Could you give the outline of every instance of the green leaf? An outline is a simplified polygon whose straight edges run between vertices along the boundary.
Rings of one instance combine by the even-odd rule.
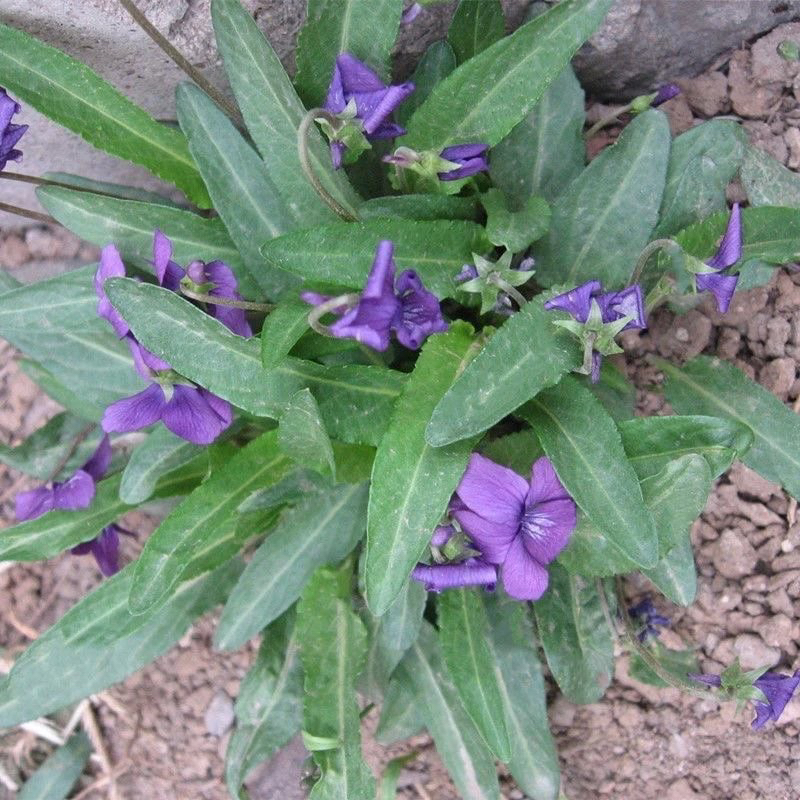
[[[194,260],[222,260],[233,269],[245,294],[254,294],[256,285],[233,244],[221,220],[217,218],[206,218],[179,208],[132,200],[124,200],[56,187],[39,187],[37,197],[45,208],[59,221],[81,238],[101,247],[113,243],[119,250],[123,258],[139,264],[150,270],[153,256],[153,235],[157,228],[169,237],[173,245],[173,259],[178,263],[187,264]]]
[[[133,574],[132,565],[104,582],[69,611],[52,627],[35,640],[17,660],[10,674],[0,686],[0,727],[9,727],[51,713],[122,680],[160,655],[181,638],[193,620],[218,604],[227,593],[240,567],[234,562],[205,577],[185,583],[143,624],[135,624],[127,609],[127,601]]]
[[[748,378],[734,366],[709,357],[697,357],[680,369],[659,359],[657,363],[667,376],[666,395],[668,401],[678,413],[714,415],[747,426],[752,430],[754,437],[751,447],[740,456],[744,463],[769,480],[780,483],[792,496],[800,497],[800,418],[769,392]]]
[[[408,674],[395,671],[389,683],[381,705],[381,714],[375,735],[378,742],[384,745],[389,745],[410,738],[424,729],[424,723],[420,709],[421,700],[417,696]]]
[[[69,389],[49,372],[36,362],[30,359],[22,358],[17,362],[22,372],[38,385],[41,390],[69,412],[87,421],[97,421],[101,415],[91,400],[83,395],[79,395]]]
[[[534,432],[528,428],[492,440],[486,439],[482,440],[477,449],[482,454],[494,461],[510,468],[522,475],[529,475],[533,464],[544,452]]]
[[[558,758],[548,722],[544,682],[530,622],[524,605],[499,595],[486,593],[481,595],[489,620],[486,640],[492,662],[492,666],[502,697],[504,714],[511,742],[511,756],[508,767],[517,784],[533,800],[555,800],[560,782]]]
[[[297,64],[296,85],[299,93],[309,108],[323,105],[332,76],[336,57],[341,53],[350,53],[376,71],[382,79],[387,80],[389,73],[389,58],[397,33],[403,8],[402,0],[308,0],[307,20],[298,37],[296,58]]]
[[[553,82],[527,117],[513,128],[509,134],[491,150],[490,174],[495,185],[503,191],[513,208],[520,208],[531,195],[540,195],[550,202],[554,201],[583,169],[586,161],[586,148],[582,133],[585,121],[584,94],[571,66],[567,66]]]
[[[715,416],[685,416],[640,417],[622,422],[618,425],[624,449],[639,478],[643,479],[658,473],[671,461],[689,453],[696,453],[703,456],[707,462],[713,478],[718,477],[730,467],[734,457],[741,457],[754,441],[752,431],[742,423]]]
[[[303,334],[309,330],[307,318],[311,309],[308,304],[298,299],[289,297],[283,300],[269,313],[265,320],[260,334],[261,350],[261,358],[264,369],[269,370],[279,365],[288,354]]]
[[[447,39],[455,54],[459,65],[480,53],[503,37],[505,32],[505,19],[502,6],[499,0],[460,0],[448,30]]]
[[[483,228],[473,222],[444,220],[420,221],[393,219],[375,219],[360,223],[338,223],[293,233],[267,242],[261,250],[270,266],[291,272],[310,282],[329,283],[361,290],[372,264],[378,242],[384,239],[392,240],[395,247],[394,256],[398,269],[413,268],[429,290],[441,297],[452,296],[457,288],[455,278],[464,263],[472,263],[472,252],[483,253],[489,248]]]
[[[439,84],[411,118],[403,144],[418,150],[427,149],[439,150],[448,145],[467,142],[482,142],[492,147],[527,115],[554,79],[560,74],[575,52],[600,24],[611,6],[611,0],[566,0],[499,41],[459,67]]]
[[[598,383],[588,385],[591,391],[604,407],[609,414],[618,424],[622,422],[633,418],[636,402],[636,388],[620,370],[612,364],[610,360],[604,358]]]
[[[134,449],[122,475],[119,491],[120,500],[130,505],[137,505],[146,501],[151,497],[161,476],[187,463],[206,450],[177,436],[164,427],[158,427],[149,434],[146,440]]]
[[[456,68],[456,56],[450,44],[443,39],[432,43],[424,53],[410,79],[415,88],[411,95],[399,106],[394,115],[398,124],[406,126],[409,120],[414,113],[423,103],[438,84]]]
[[[655,565],[657,558],[657,538],[651,515],[645,505],[636,474],[627,459],[615,424],[592,394],[574,378],[568,376],[556,386],[541,393],[520,413],[531,425],[566,489],[596,527],[619,549],[637,564],[646,567]]]
[[[326,492],[312,494],[286,513],[277,527],[254,554],[223,610],[215,636],[215,646],[224,650],[236,649],[285,611],[300,595],[314,570],[323,565],[338,563],[353,549],[364,533],[366,489],[363,485],[344,484]]]
[[[302,673],[293,616],[287,614],[270,627],[263,639],[255,661],[242,682],[235,705],[236,727],[231,736],[226,753],[225,777],[228,790],[233,798],[246,798],[240,789],[248,773],[261,762],[265,761],[290,740],[302,725]]]
[[[239,451],[171,512],[147,540],[137,562],[129,602],[131,613],[140,615],[158,604],[177,582],[191,560],[203,549],[213,545],[215,536],[230,526],[240,504],[256,489],[278,481],[287,471],[290,462],[278,449],[276,431],[269,431],[251,442]]]
[[[758,260],[750,260],[741,265],[738,271],[739,279],[736,285],[736,291],[742,291],[767,285],[773,277],[775,270],[775,266]]]
[[[474,351],[471,326],[464,323],[452,324],[448,333],[430,337],[425,344],[411,377],[397,404],[388,430],[380,442],[373,467],[369,507],[367,545],[365,559],[365,596],[370,609],[377,617],[386,612],[403,587],[415,565],[420,559],[465,469],[474,441],[468,440],[443,448],[433,448],[425,440],[425,427],[435,405],[471,358]]]
[[[147,348],[168,361],[179,373],[252,414],[278,419],[293,395],[303,388],[324,389],[324,394],[320,393],[320,408],[325,425],[332,437],[351,443],[377,444],[385,429],[392,408],[406,377],[395,370],[355,365],[328,367],[288,357],[272,371],[263,371],[259,343],[234,335],[219,322],[168,290],[127,279],[112,279],[105,283],[106,292],[131,326],[138,340]],[[0,332],[2,332],[2,301],[0,297]]]
[[[701,672],[695,651],[690,649],[684,650],[670,650],[656,640],[649,644],[653,657],[657,659],[661,667],[682,683],[686,682],[688,673],[697,673]],[[631,655],[629,674],[634,679],[647,684],[659,687],[665,687],[670,686],[657,674],[635,650]]]
[[[463,707],[453,684],[443,665],[437,636],[428,623],[423,623],[420,634],[398,667],[398,677],[412,687],[419,713],[434,741],[438,752],[463,800],[500,800],[496,770],[492,756]]]
[[[534,248],[537,265],[537,282],[548,287],[558,284],[577,285],[592,279],[600,280],[606,289],[622,287],[629,282],[638,256],[649,240],[656,223],[664,189],[670,146],[670,133],[665,115],[661,111],[651,110],[636,117],[624,130],[615,144],[602,151],[559,197],[554,206],[549,232]]]
[[[398,218],[427,221],[436,220],[462,220],[475,221],[480,216],[476,198],[434,194],[410,194],[393,196],[375,197],[365,202],[359,209],[360,219],[365,220],[380,218],[385,219]]]
[[[314,574],[305,590],[298,606],[297,635],[305,677],[303,705],[304,734],[332,739],[339,744],[333,749],[315,751],[313,756],[323,775],[311,789],[310,800],[375,800],[375,780],[361,753],[360,719],[355,688],[356,680],[363,666],[366,650],[366,633],[363,624],[351,608],[349,587],[341,574],[322,568]]]
[[[552,323],[552,315],[543,309],[541,299],[536,299],[528,303],[495,333],[477,356],[465,369],[435,408],[426,431],[427,441],[437,447],[483,432],[545,388],[557,382],[563,374],[579,366],[582,359],[574,339]]]
[[[487,617],[477,590],[460,588],[444,592],[437,598],[437,617],[442,654],[449,673],[465,709],[480,733],[497,758],[506,763],[511,759],[511,743],[506,723],[503,698],[495,671],[491,653],[486,641],[489,628]]]
[[[159,123],[84,64],[20,31],[0,24],[0,81],[10,92],[54,121],[78,134],[95,147],[145,167],[157,176],[175,184],[198,206],[208,207],[209,199],[203,182],[189,154],[186,141],[182,134],[170,126]]]
[[[64,172],[53,172],[47,171],[42,176],[45,180],[57,182],[95,194],[109,194],[125,200],[130,200],[174,208],[180,207],[178,203],[174,202],[169,198],[159,193],[131,186],[93,179],[82,176]]]
[[[413,751],[405,755],[394,758],[387,763],[382,775],[378,789],[377,800],[396,800],[398,785],[398,781],[404,767],[415,759],[418,753]]]
[[[508,209],[502,192],[497,189],[491,189],[481,197],[488,216],[486,228],[489,241],[498,246],[502,246],[515,253],[525,250],[530,244],[543,236],[547,231],[551,214],[549,205],[542,197],[530,196],[519,211],[512,211]]]
[[[114,335],[109,325],[96,315],[97,297],[92,285],[95,267],[89,266],[34,284],[0,294],[0,336],[37,362],[58,381],[71,391],[87,399],[94,411],[93,419],[99,420],[107,406],[119,399],[141,391],[144,384],[135,372],[128,346]]]
[[[192,84],[181,84],[177,91],[177,107],[180,123],[188,138],[190,149],[208,186],[213,203],[255,282],[268,297],[277,297],[283,290],[297,283],[288,275],[267,267],[259,252],[260,243],[303,225],[303,218],[283,197],[264,163],[242,137],[231,122],[205,94]]]
[[[315,191],[302,170],[297,147],[297,135],[305,110],[277,56],[249,13],[238,0],[214,0],[211,11],[217,42],[230,83],[254,143],[269,168],[269,174],[276,188],[309,227],[333,220],[335,216]],[[358,205],[359,199],[350,186],[343,172],[331,170],[329,152],[320,135],[313,129],[308,133],[309,155],[314,171],[331,194],[346,208],[352,211]]]
[[[697,577],[691,540],[688,535],[684,535],[682,541],[666,554],[653,569],[643,571],[653,584],[671,601],[682,606],[689,606],[694,602],[697,588]]]
[[[793,171],[788,169],[764,151],[752,146],[746,146],[740,172],[740,176],[750,207],[767,206],[779,206],[800,208],[800,177]]]
[[[334,479],[335,475],[334,455],[330,439],[321,420],[318,405],[309,389],[303,389],[293,395],[279,421],[278,438],[280,449],[300,466],[307,467]]]
[[[85,768],[92,750],[89,740],[82,731],[73,735],[46,760],[27,781],[16,796],[18,800],[65,800]]]
[[[559,564],[550,564],[550,584],[548,590],[533,606],[539,633],[549,667],[562,692],[571,701],[577,703],[593,703],[601,698],[613,675],[613,639],[596,581],[568,574]]]
[[[725,120],[711,120],[695,127],[678,136],[672,144],[668,165],[666,183],[659,213],[659,223],[653,234],[654,238],[668,236],[695,222],[705,219],[712,213],[726,209],[726,187],[738,171],[743,159],[747,140],[746,134],[739,124]]]

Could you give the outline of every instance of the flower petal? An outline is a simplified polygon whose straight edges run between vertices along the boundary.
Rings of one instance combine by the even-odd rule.
[[[82,470],[90,475],[95,481],[99,481],[106,473],[111,462],[112,452],[109,437],[105,434],[101,439],[95,451],[88,461],[83,465]]]
[[[330,326],[330,331],[336,338],[352,338],[378,351],[385,351],[389,345],[391,324],[395,317],[399,303],[392,294],[381,300],[361,300],[356,307],[347,312],[338,320]]]
[[[210,393],[205,393],[197,388],[177,384],[173,389],[173,395],[164,408],[161,415],[162,421],[167,428],[178,436],[196,444],[211,444],[230,423],[231,416],[224,417],[217,411],[224,406],[209,401]],[[229,410],[230,408],[225,401],[221,401]]]
[[[452,514],[480,552],[483,559],[492,564],[501,564],[505,559],[509,548],[519,533],[519,523],[511,523],[491,521],[465,508],[454,510]]]
[[[15,497],[15,513],[17,521],[23,521],[36,518],[53,509],[54,494],[52,489],[48,489],[45,485],[34,489],[17,493]]]
[[[439,592],[446,589],[480,585],[494,588],[497,580],[497,571],[495,567],[480,559],[474,558],[459,563],[431,565],[418,564],[412,572],[412,578],[424,584],[427,591]]]
[[[473,453],[456,491],[459,498],[469,510],[489,521],[505,525],[516,534],[523,514],[525,501],[528,491],[528,484],[522,477],[509,468],[502,466],[479,454]]]
[[[92,553],[101,572],[107,578],[119,571],[119,528],[113,524],[104,528],[99,536],[87,542],[82,543],[74,547],[69,551],[74,555],[82,555]]]
[[[98,298],[97,311],[98,316],[108,321],[112,326],[116,334],[120,338],[124,337],[130,330],[127,323],[113,306],[105,293],[104,284],[105,280],[112,277],[125,277],[125,268],[117,248],[111,244],[103,248],[98,267],[94,277],[94,288]]]
[[[88,508],[95,496],[95,482],[91,474],[79,469],[74,475],[64,482],[55,484],[53,488],[53,508],[60,510],[75,510]]]
[[[162,388],[157,384],[153,384],[145,390],[130,397],[124,398],[114,403],[107,408],[102,419],[103,430],[107,432],[127,432],[141,429],[150,425],[159,420],[166,405],[166,401]]]
[[[545,501],[571,497],[560,480],[550,460],[543,455],[532,464],[530,485],[526,495],[526,507],[531,507],[536,504]]]
[[[700,273],[695,276],[697,291],[709,291],[714,295],[719,313],[727,312],[736,289],[739,276],[719,273]]]
[[[575,527],[577,517],[575,504],[571,498],[565,497],[538,503],[531,509],[525,513],[521,527],[523,543],[528,553],[543,565],[552,562],[566,546]]]
[[[180,266],[172,261],[172,244],[169,238],[158,229],[154,232],[153,253],[153,264],[156,276],[160,285],[177,292],[180,286],[180,282],[185,273]]]
[[[544,303],[545,310],[560,310],[569,313],[578,321],[583,323],[587,321],[590,312],[592,295],[602,291],[602,286],[599,281],[591,280],[569,291],[556,296]]]
[[[399,342],[409,349],[418,349],[430,334],[448,330],[448,326],[442,316],[438,298],[425,288],[418,276],[413,270],[406,270],[397,277],[396,290],[399,297],[399,308],[392,323],[392,327]]]
[[[604,323],[613,322],[627,316],[633,317],[622,330],[637,329],[647,329],[647,324],[643,297],[641,287],[636,283],[617,292],[603,293],[597,297]]]
[[[450,525],[440,525],[434,531],[430,544],[434,547],[443,547],[456,532],[454,526]]]
[[[741,259],[742,251],[742,236],[740,207],[738,203],[734,203],[732,207],[725,233],[715,254],[711,259],[707,260],[706,264],[717,269],[723,269],[731,266]]]
[[[537,600],[543,595],[547,588],[549,581],[549,576],[547,570],[527,553],[520,536],[511,545],[501,568],[502,581],[506,592],[512,597],[518,600]]]

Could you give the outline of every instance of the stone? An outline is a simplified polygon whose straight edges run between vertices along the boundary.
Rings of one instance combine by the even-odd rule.
[[[793,127],[789,127],[783,135],[783,137],[789,151],[787,166],[791,169],[796,170],[800,165],[800,129]]]
[[[729,471],[728,477],[741,495],[752,497],[765,502],[775,495],[780,493],[781,489],[780,485],[769,481],[742,463],[737,461]]]
[[[759,377],[759,383],[781,399],[785,400],[795,380],[796,364],[794,360],[790,358],[776,358],[764,366],[761,371]]]
[[[251,797],[258,800],[305,800],[307,794],[303,781],[305,771],[304,767],[309,754],[303,744],[301,737],[298,733],[288,744],[281,748],[268,760],[255,769],[248,778],[245,784]]]
[[[768,617],[759,630],[760,636],[767,645],[784,649],[796,638],[796,627],[791,618],[782,613],[779,613],[772,616]]]
[[[780,650],[766,645],[760,636],[750,633],[740,633],[733,642],[733,652],[739,659],[743,669],[747,670],[765,666],[773,666],[780,660]]]
[[[670,785],[666,793],[665,800],[699,800],[700,796],[694,791],[686,778],[681,778]]]
[[[223,736],[232,726],[235,718],[233,701],[227,693],[219,689],[214,695],[205,712],[204,717],[204,721],[206,729],[211,735],[219,737]]]
[[[765,354],[769,357],[780,357],[784,355],[786,343],[787,343],[791,332],[791,326],[788,320],[779,316],[770,319],[767,323],[767,336],[765,344]],[[800,137],[800,131],[798,131],[798,137]]]
[[[743,117],[751,119],[765,119],[770,116],[781,96],[780,84],[759,85],[751,74],[751,61],[750,54],[744,50],[739,50],[734,53],[729,62],[728,79],[730,99],[734,112]]]
[[[713,553],[712,558],[714,566],[721,575],[728,578],[738,578],[750,574],[755,566],[757,559],[755,550],[745,537],[732,529],[725,529],[713,546]]]
[[[696,78],[678,81],[691,108],[698,113],[706,117],[713,117],[723,112],[728,104],[728,84],[726,76],[718,71],[703,73]]]

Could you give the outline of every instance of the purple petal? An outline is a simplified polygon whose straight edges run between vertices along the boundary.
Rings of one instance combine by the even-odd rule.
[[[314,292],[307,291],[300,294],[300,298],[310,305],[317,306],[322,304],[333,298],[329,295],[325,295]]]
[[[732,207],[725,233],[715,254],[711,259],[707,260],[706,264],[716,269],[723,269],[731,266],[741,259],[742,253],[742,236],[740,207],[738,203],[734,203]]]
[[[45,486],[41,486],[34,489],[17,493],[15,497],[15,513],[17,521],[23,521],[36,518],[53,509],[54,491]]]
[[[101,439],[95,451],[88,461],[83,465],[82,470],[90,475],[95,481],[99,481],[106,473],[111,462],[112,454],[112,450],[108,436],[104,435]]]
[[[378,134],[378,138],[388,138],[387,134],[391,131],[384,124],[395,109],[413,92],[415,87],[413,83],[408,82],[395,86],[389,86],[381,92],[353,93],[360,118],[363,122],[364,131],[367,136],[371,134]]]
[[[702,683],[711,687],[720,688],[722,682],[721,675],[688,673],[688,677],[692,680]]]
[[[602,291],[602,287],[599,281],[591,280],[569,291],[556,296],[544,303],[545,310],[560,310],[569,313],[578,321],[582,323],[586,322],[590,313],[592,296]]]
[[[118,557],[119,553],[119,528],[113,524],[104,528],[99,536],[89,541],[81,543],[70,550],[73,555],[82,555],[92,553],[103,575],[108,578],[119,571]]]
[[[104,287],[105,280],[112,277],[126,277],[125,269],[118,250],[114,245],[110,244],[103,248],[98,268],[94,278],[94,288],[98,298],[97,311],[98,316],[108,321],[112,326],[117,336],[121,338],[128,334],[130,329],[127,323],[112,305],[105,292]]]
[[[757,730],[761,729],[767,722],[773,719],[772,710],[769,704],[756,701],[755,704],[756,716],[751,725],[752,729]]]
[[[656,107],[679,95],[681,91],[679,87],[675,84],[670,83],[660,87],[655,97],[651,102],[651,107]]]
[[[553,561],[566,546],[576,526],[577,516],[575,503],[570,497],[540,502],[526,511],[520,528],[526,551],[541,564],[545,565]]]
[[[389,120],[385,120],[372,132],[368,138],[371,140],[380,140],[397,138],[406,134],[407,130],[403,127]]]
[[[551,461],[546,457],[542,456],[536,460],[532,466],[530,484],[526,497],[526,507],[530,508],[539,503],[562,498],[571,499],[569,494],[559,479]]]
[[[9,125],[13,116],[21,111],[21,106],[13,98],[9,96],[4,88],[0,86],[0,131],[5,130]]]
[[[715,297],[718,310],[721,314],[727,312],[734,294],[738,280],[739,275],[733,275],[717,273],[700,273],[695,276],[697,291],[710,291]]]
[[[478,277],[478,272],[476,266],[469,264],[464,264],[460,272],[455,277],[455,282],[460,284],[474,279]]]
[[[488,145],[481,143],[466,143],[447,147],[442,150],[440,155],[444,159],[450,161],[455,161],[472,158],[485,154],[488,149]]]
[[[603,321],[605,323],[616,321],[626,316],[632,317],[631,321],[622,330],[637,329],[645,329],[647,325],[643,296],[641,288],[637,283],[616,292],[610,292],[601,294],[596,298],[600,307]]]
[[[229,426],[232,418],[229,404],[206,391],[193,387],[181,385],[174,385],[172,398],[168,401],[161,414],[162,421],[167,428],[178,436],[196,444],[210,444]]]
[[[484,157],[468,159],[463,161],[460,167],[447,172],[443,172],[437,173],[438,178],[443,181],[453,181],[469,177],[483,171],[488,170],[489,166],[488,162]]]
[[[451,525],[446,525],[442,526],[438,526],[434,531],[431,541],[431,546],[439,548],[444,546],[456,532],[454,527]]]
[[[150,425],[159,420],[166,405],[166,400],[162,389],[159,385],[154,383],[143,391],[130,397],[124,398],[110,405],[105,411],[102,421],[103,430],[107,432],[127,432],[141,429]]]
[[[442,317],[439,299],[426,289],[415,272],[407,269],[399,275],[396,284],[396,291],[399,296],[400,306],[392,323],[392,327],[400,343],[410,349],[418,349],[427,337],[433,333],[446,331],[449,327]]]
[[[171,260],[172,256],[172,244],[168,237],[158,229],[154,232],[153,253],[153,264],[156,276],[160,285],[177,292],[180,286],[180,282],[185,274],[184,270]]]
[[[471,176],[481,171],[488,169],[489,165],[485,155],[488,146],[481,143],[471,143],[448,147],[442,150],[440,154],[443,159],[460,164],[459,168],[446,172],[438,173],[439,179],[444,181],[455,180]]]
[[[407,25],[415,20],[422,10],[422,6],[417,2],[413,2],[409,7],[405,9],[401,17],[401,22],[403,25]]]
[[[350,53],[346,52],[338,54],[335,64],[335,70],[339,71],[342,86],[344,94],[351,94],[355,92],[370,92],[382,90],[386,88],[378,75],[365,64]]]
[[[473,586],[485,586],[493,588],[497,580],[497,571],[495,567],[478,558],[472,558],[460,563],[433,565],[418,564],[412,572],[412,578],[424,584],[427,591],[439,592],[446,589]]]
[[[18,161],[22,156],[22,151],[13,149],[28,129],[29,125],[19,125],[11,124],[12,117],[21,110],[20,105],[6,93],[5,89],[0,87],[0,170],[4,169],[9,160]]]
[[[509,547],[518,535],[519,529],[518,524],[514,525],[504,522],[491,521],[467,508],[454,510],[452,515],[458,522],[463,530],[467,533],[484,560],[493,564],[501,564],[505,560]]]
[[[145,380],[151,380],[153,372],[159,372],[171,369],[171,365],[167,362],[162,360],[138,343],[134,337],[130,336],[128,340],[129,349],[131,353],[137,373]]]
[[[593,385],[599,382],[603,356],[600,352],[595,350],[592,353],[590,380]]]
[[[490,521],[506,525],[516,533],[520,523],[528,490],[528,484],[519,474],[477,453],[473,453],[457,488],[456,493],[467,509]]]
[[[329,143],[332,164],[334,169],[337,170],[341,168],[343,159],[343,156],[347,146],[342,142],[334,140]]]
[[[381,240],[377,248],[372,266],[368,275],[362,295],[363,298],[376,299],[382,299],[388,295],[393,295],[394,287],[394,277],[395,269],[393,261],[393,243],[389,240]]]
[[[211,315],[225,326],[233,333],[244,338],[251,338],[253,334],[252,329],[247,320],[245,312],[243,309],[211,304],[209,310]],[[217,292],[213,290],[209,293],[214,296]]]
[[[539,599],[547,589],[549,578],[547,570],[527,553],[520,536],[514,540],[509,548],[501,569],[502,581],[506,592],[515,599],[525,601]]]
[[[64,510],[77,510],[89,507],[95,495],[95,482],[90,474],[80,469],[65,482],[53,484],[53,509]]]
[[[346,102],[344,92],[344,88],[342,80],[342,73],[338,57],[336,62],[335,62],[330,85],[329,86],[324,107],[329,111],[334,113],[338,113],[344,110],[346,106]],[[335,156],[332,151],[332,158]]]
[[[753,723],[753,728],[760,728],[769,719],[777,721],[800,683],[800,668],[791,676],[779,673],[767,672],[754,681],[753,685],[764,693],[768,704],[756,703],[757,716]],[[762,710],[761,706],[765,706]]]
[[[385,351],[389,345],[391,326],[397,312],[399,304],[394,295],[381,300],[363,300],[353,309],[347,312],[337,321],[330,326],[330,331],[336,338],[351,338],[381,352]]]

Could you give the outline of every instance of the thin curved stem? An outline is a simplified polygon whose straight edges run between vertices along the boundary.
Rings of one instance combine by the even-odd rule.
[[[315,172],[309,156],[308,139],[308,133],[311,125],[317,117],[327,118],[332,122],[336,120],[328,110],[320,108],[315,108],[308,111],[303,118],[298,129],[297,139],[298,155],[303,171],[319,196],[338,216],[347,221],[355,221],[359,218],[352,212],[340,204],[328,191],[323,185]]]
[[[26,217],[44,223],[48,224],[61,225],[56,219],[46,214],[32,210],[19,207],[6,203],[0,202],[0,210],[20,216]]]
[[[512,298],[517,304],[519,308],[522,308],[528,301],[516,288],[495,273],[491,273],[488,277],[488,281],[495,285]]]
[[[216,87],[169,42],[147,18],[145,14],[130,0],[119,0],[120,5],[126,10],[139,26],[166,54],[177,66],[181,69],[219,106],[235,121],[239,127],[243,127],[244,123],[238,110]]]
[[[181,286],[180,291],[185,297],[201,302],[221,306],[230,307],[245,310],[261,312],[267,313],[274,309],[274,304],[261,303],[243,300],[239,300],[221,297],[205,293],[197,292]]]
[[[351,307],[358,303],[361,297],[359,293],[351,293],[338,296],[330,299],[312,309],[308,316],[308,324],[314,331],[322,335],[335,338],[330,331],[329,327],[322,324],[320,320],[326,314],[337,310],[343,308]]]
[[[619,116],[630,111],[632,108],[632,104],[627,104],[616,111],[602,118],[587,130],[584,134],[584,139],[588,141],[590,139],[597,133],[605,127],[618,121]]]
[[[665,238],[660,238],[652,241],[642,250],[636,263],[631,279],[631,284],[637,283],[640,279],[644,269],[648,261],[653,254],[660,250],[667,250],[681,247],[671,239]]]

